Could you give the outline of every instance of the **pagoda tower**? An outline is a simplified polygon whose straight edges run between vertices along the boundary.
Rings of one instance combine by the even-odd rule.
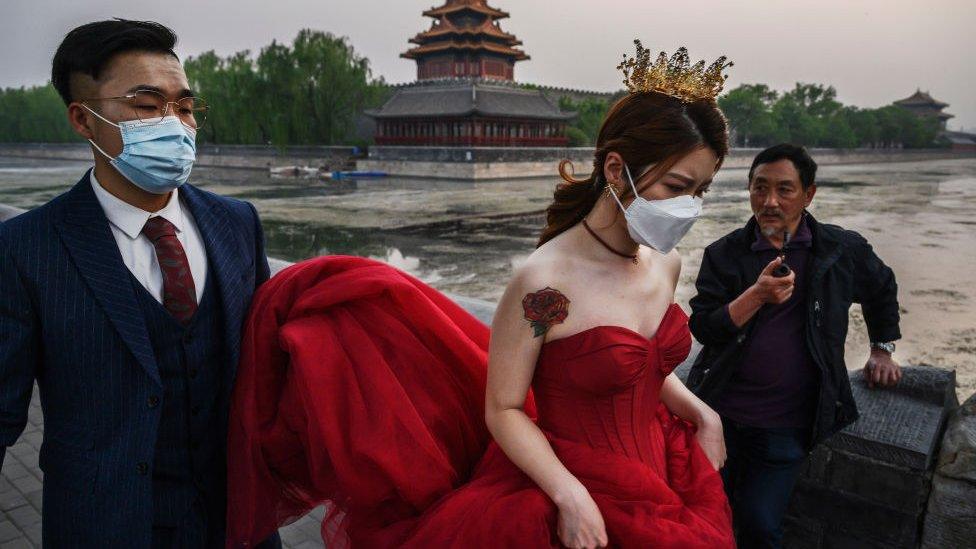
[[[434,19],[432,27],[409,40],[415,46],[400,55],[417,63],[417,82],[400,86],[384,106],[366,113],[376,122],[375,143],[379,146],[462,147],[562,147],[567,145],[566,126],[577,114],[563,111],[539,90],[518,85],[514,80],[514,63],[530,58],[519,47],[522,42],[500,28],[498,21],[507,18],[510,14],[488,5],[486,0],[446,0],[446,4],[425,11],[424,15]]]
[[[498,21],[509,17],[508,13],[487,5],[486,0],[448,0],[445,5],[425,11],[424,15],[434,19],[430,29],[417,35],[409,41],[417,46],[403,53],[401,57],[417,61],[417,80],[443,78],[476,77],[489,79],[514,80],[514,64],[530,57],[517,47],[523,43],[513,35],[502,30]]]
[[[919,88],[914,94],[906,98],[894,102],[894,104],[905,109],[922,118],[932,118],[936,119],[941,130],[946,130],[946,122],[955,116],[942,111],[949,106],[947,103],[934,99],[928,92],[922,92]]]

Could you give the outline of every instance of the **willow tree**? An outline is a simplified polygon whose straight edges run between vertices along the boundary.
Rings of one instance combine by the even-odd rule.
[[[373,78],[368,59],[357,54],[346,38],[307,29],[300,31],[290,45],[274,41],[254,56],[246,50],[224,58],[211,51],[186,60],[185,68],[192,87],[211,104],[211,113],[199,139],[206,142],[230,144],[270,143],[275,145],[342,144],[353,142],[356,117],[366,109],[379,105],[387,96],[387,87],[381,78]]]
[[[0,142],[66,142],[79,141],[80,137],[75,134],[67,120],[65,113],[65,105],[51,84],[40,86],[0,89]]]

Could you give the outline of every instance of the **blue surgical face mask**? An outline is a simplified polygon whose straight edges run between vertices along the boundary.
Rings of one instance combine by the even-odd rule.
[[[138,187],[150,193],[163,195],[175,190],[188,180],[195,160],[195,144],[196,130],[183,124],[177,116],[169,116],[143,121],[137,120],[115,123],[106,119],[84,104],[83,106],[102,120],[120,129],[123,145],[121,153],[115,159],[110,156],[93,141],[89,140],[94,147],[107,158],[116,170]]]

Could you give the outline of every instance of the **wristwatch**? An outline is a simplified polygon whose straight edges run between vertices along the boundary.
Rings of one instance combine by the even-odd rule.
[[[896,346],[894,342],[873,342],[869,345],[873,349],[878,349],[887,352],[888,354],[892,354],[895,352]]]

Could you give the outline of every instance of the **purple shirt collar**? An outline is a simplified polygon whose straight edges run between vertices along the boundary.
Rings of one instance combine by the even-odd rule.
[[[807,221],[807,215],[805,212],[802,216],[795,235],[792,235],[788,248],[792,248],[801,246],[807,248],[812,247],[812,233],[809,228]],[[763,233],[757,223],[754,230],[755,240],[751,246],[752,251],[779,250],[775,246],[774,247]]]

